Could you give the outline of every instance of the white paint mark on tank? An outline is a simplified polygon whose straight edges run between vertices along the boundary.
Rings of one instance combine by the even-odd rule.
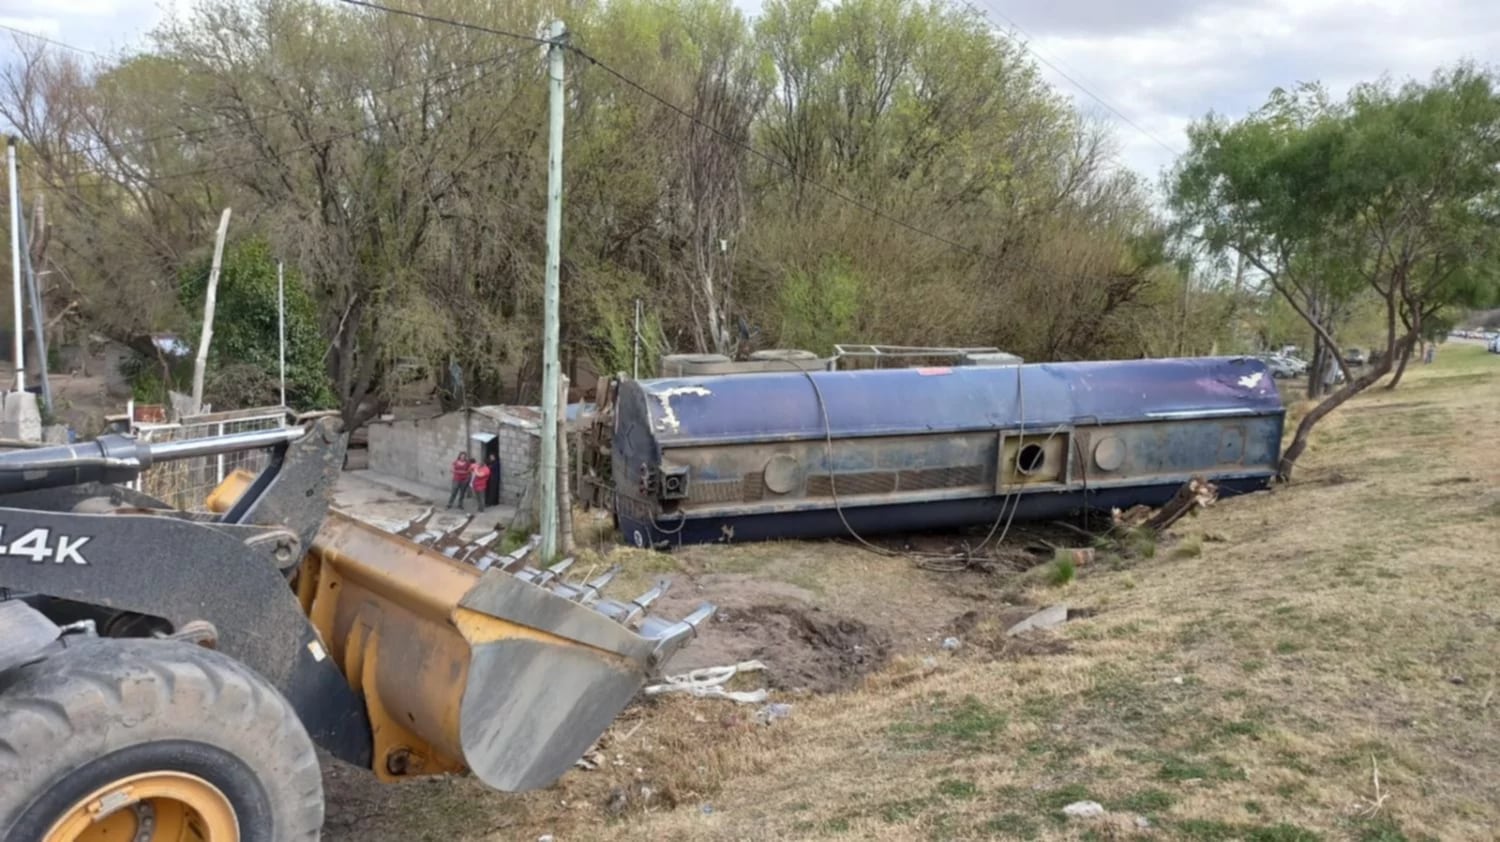
[[[1239,378],[1238,382],[1243,387],[1252,389],[1257,387],[1260,383],[1263,377],[1263,372],[1253,372],[1255,373]]]
[[[687,386],[666,389],[658,392],[652,392],[662,405],[662,414],[657,426],[659,431],[666,431],[669,427],[672,432],[677,432],[681,425],[670,402],[672,398],[685,395],[700,396],[708,396],[712,393],[708,389],[698,386]]]

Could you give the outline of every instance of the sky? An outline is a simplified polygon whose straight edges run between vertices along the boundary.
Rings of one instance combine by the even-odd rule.
[[[963,0],[983,12],[1002,30],[1027,44],[1048,80],[1085,110],[1112,122],[1122,163],[1154,182],[1186,144],[1184,129],[1209,111],[1239,117],[1262,103],[1272,88],[1317,80],[1341,95],[1353,83],[1382,77],[1426,79],[1437,68],[1464,58],[1500,64],[1500,2],[1493,0]],[[189,8],[193,0],[0,0],[0,23],[106,53],[136,41],[171,10]],[[747,14],[757,13],[761,0],[734,0]],[[0,41],[0,51],[14,48],[7,34]]]

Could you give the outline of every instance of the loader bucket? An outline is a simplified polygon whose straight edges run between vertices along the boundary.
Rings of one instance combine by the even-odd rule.
[[[374,772],[385,779],[468,769],[487,786],[506,791],[523,791],[550,785],[587,751],[660,665],[688,640],[714,610],[707,604],[677,623],[637,611],[607,611],[622,604],[607,600],[584,604],[581,595],[597,593],[587,585],[553,577],[551,587],[535,585],[497,564],[483,570],[331,510],[295,573],[298,598],[332,658],[355,690],[363,694],[372,726]],[[229,477],[210,499],[211,509],[223,512],[249,484],[248,474]]]

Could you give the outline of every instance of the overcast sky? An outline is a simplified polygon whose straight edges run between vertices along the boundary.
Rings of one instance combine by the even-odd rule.
[[[1500,0],[1082,0],[969,0],[1002,28],[1029,42],[1050,81],[1084,108],[1099,112],[1115,124],[1124,163],[1153,180],[1185,144],[1183,130],[1189,121],[1211,110],[1237,117],[1261,103],[1273,87],[1320,79],[1340,94],[1352,83],[1382,76],[1426,78],[1434,69],[1466,57],[1488,63],[1500,63]],[[105,53],[136,41],[171,9],[190,7],[192,0],[0,0],[0,22]],[[1124,116],[1123,120],[1061,75],[1067,74]],[[761,0],[734,0],[754,15]],[[0,50],[13,49],[8,35],[0,40]]]

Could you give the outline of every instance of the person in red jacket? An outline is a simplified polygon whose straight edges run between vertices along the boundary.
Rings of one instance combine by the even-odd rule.
[[[452,509],[456,503],[461,509],[470,489],[472,461],[468,454],[460,451],[451,466],[451,477],[452,483],[447,508]]]
[[[472,465],[471,475],[473,492],[477,502],[478,511],[483,512],[485,508],[485,501],[486,493],[491,476],[491,470],[488,465],[482,462],[477,462]]]

